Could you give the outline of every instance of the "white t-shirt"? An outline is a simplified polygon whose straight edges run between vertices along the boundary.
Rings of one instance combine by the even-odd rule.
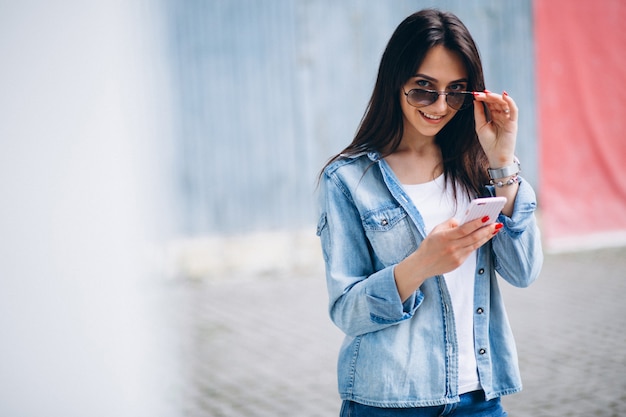
[[[473,320],[474,310],[474,281],[476,265],[476,252],[473,252],[459,268],[443,275],[451,297],[459,349],[459,370],[458,381],[460,394],[480,389],[477,367],[474,350]],[[444,189],[444,176],[442,175],[428,183],[408,185],[403,183],[403,187],[419,211],[424,221],[427,235],[435,226],[453,217],[459,218],[470,203],[464,191],[457,186],[457,200],[455,204],[453,189],[450,184]]]

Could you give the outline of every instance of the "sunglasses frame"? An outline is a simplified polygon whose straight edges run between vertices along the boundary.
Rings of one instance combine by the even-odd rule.
[[[468,91],[449,91],[451,92],[432,90],[420,88],[415,88],[406,92],[403,88],[403,92],[406,97],[408,104],[414,107],[419,108],[428,106],[436,102],[441,94],[445,96],[446,104],[453,109],[458,111],[463,110],[469,108],[474,100],[473,93]],[[413,104],[409,101],[409,94],[413,91],[420,91],[432,94],[435,98],[430,103],[422,105],[417,106]],[[468,96],[471,98],[468,102],[465,98],[460,106],[461,107],[457,108],[449,104],[448,97],[451,95],[463,95]]]

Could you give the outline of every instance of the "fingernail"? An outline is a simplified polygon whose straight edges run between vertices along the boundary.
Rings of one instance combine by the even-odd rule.
[[[480,95],[480,93],[478,92],[472,92],[473,96],[476,97]]]
[[[500,230],[503,226],[503,224],[501,223],[497,223],[495,226],[496,231],[497,230]]]
[[[503,95],[506,96],[508,96],[508,93],[505,91],[503,91]]]
[[[480,220],[484,223],[485,223],[489,220],[489,216],[485,216]]]

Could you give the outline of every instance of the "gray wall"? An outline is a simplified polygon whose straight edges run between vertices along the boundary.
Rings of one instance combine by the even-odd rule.
[[[163,336],[162,305],[156,302],[158,275],[152,248],[167,234],[164,189],[169,173],[158,155],[165,147],[165,118],[161,115],[164,96],[159,74],[163,69],[155,41],[161,11],[144,8],[135,1],[35,0],[20,2],[0,0],[0,231],[0,332],[3,340],[0,357],[0,415],[16,417],[62,416],[67,417],[146,417],[179,415],[170,395],[178,368],[176,351],[168,348],[167,338]]]
[[[457,13],[474,35],[483,58],[488,88],[498,92],[506,89],[522,109],[518,153],[523,162],[524,176],[536,185],[537,169],[531,4],[530,0],[507,2],[494,0],[462,1],[395,1],[273,0],[189,1],[167,2],[166,36],[172,74],[175,173],[181,212],[180,230],[186,234],[229,234],[263,230],[280,230],[307,227],[315,222],[313,195],[317,173],[327,159],[350,142],[367,103],[376,75],[379,58],[391,33],[403,18],[421,8],[434,6]]]

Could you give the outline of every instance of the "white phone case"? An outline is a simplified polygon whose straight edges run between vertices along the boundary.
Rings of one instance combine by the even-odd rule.
[[[507,199],[504,197],[488,197],[484,198],[479,198],[472,200],[468,208],[462,217],[460,224],[463,224],[473,220],[487,216],[489,217],[489,220],[483,224],[488,225],[495,222],[502,209],[506,203]]]

